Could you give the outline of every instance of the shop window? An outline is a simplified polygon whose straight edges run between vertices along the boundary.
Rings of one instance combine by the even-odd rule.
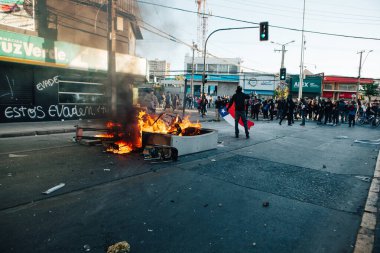
[[[356,85],[348,84],[339,84],[339,90],[346,91],[356,91]]]
[[[324,84],[324,89],[327,90],[333,90],[333,84]]]
[[[215,64],[211,64],[207,65],[207,67],[208,73],[217,73],[217,65]]]
[[[229,65],[229,73],[232,74],[237,74],[238,68],[236,65]]]
[[[218,73],[228,73],[228,65],[222,64],[220,65],[218,65]]]
[[[105,88],[102,83],[92,82],[69,81],[63,80],[59,80],[59,85],[58,96],[59,104],[106,104],[105,92]]]

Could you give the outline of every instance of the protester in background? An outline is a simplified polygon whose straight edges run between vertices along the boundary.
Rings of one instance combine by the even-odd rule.
[[[332,119],[332,102],[330,98],[328,98],[325,104],[325,115],[324,124],[329,123],[331,123]]]
[[[300,113],[302,121],[300,125],[303,126],[305,126],[305,121],[307,113],[307,104],[304,98],[302,98],[300,102]]]
[[[337,126],[339,123],[339,102],[335,101],[333,104],[332,115],[333,126]]]
[[[154,114],[156,113],[156,109],[159,104],[158,101],[157,97],[154,95],[154,91],[152,90],[150,90],[148,94],[146,94],[143,100],[144,105],[147,109],[147,112],[150,114]]]
[[[235,137],[239,139],[239,131],[238,126],[240,118],[242,119],[244,126],[246,136],[247,140],[249,137],[249,133],[247,124],[247,120],[245,112],[245,99],[249,99],[249,95],[246,94],[242,92],[242,88],[241,86],[237,86],[236,92],[232,97],[228,106],[227,110],[231,107],[234,102],[235,104]]]
[[[281,125],[282,121],[287,116],[288,126],[292,126],[293,120],[293,114],[295,106],[295,105],[294,101],[293,101],[291,96],[289,95],[284,105],[284,110],[280,120],[279,125]]]
[[[220,121],[220,116],[219,109],[223,108],[224,104],[223,106],[223,102],[220,96],[218,96],[216,101],[215,102],[215,107],[216,121]]]
[[[355,101],[351,101],[351,103],[348,107],[349,124],[349,127],[354,126],[355,126],[355,120],[356,112],[356,108]]]
[[[169,91],[167,91],[165,98],[165,105],[164,109],[166,112],[166,109],[171,109],[172,107],[172,99],[171,95]]]

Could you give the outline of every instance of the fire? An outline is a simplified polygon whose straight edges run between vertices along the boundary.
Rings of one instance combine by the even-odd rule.
[[[106,138],[114,138],[114,134],[108,133],[106,134],[99,134],[95,135],[95,137]]]
[[[188,136],[200,134],[201,124],[199,123],[191,123],[188,116],[182,119],[177,115],[173,114],[167,114],[163,113],[159,115],[150,115],[143,111],[140,111],[138,117],[138,125],[129,126],[129,128],[123,129],[122,124],[111,122],[106,122],[107,131],[106,133],[94,135],[95,137],[104,138],[105,143],[112,142],[106,145],[106,151],[117,154],[124,154],[129,153],[135,149],[142,147],[142,132],[148,132],[170,134],[182,136]]]
[[[133,149],[132,144],[121,140],[116,142],[111,146],[106,149],[107,152],[111,152],[117,154],[123,154],[130,153]]]
[[[195,123],[190,122],[188,115],[183,120],[177,115],[171,118],[170,122],[165,121],[162,116],[163,114],[160,115],[155,118],[143,111],[140,111],[139,114],[138,119],[140,131],[149,132],[180,135],[178,136],[188,135],[186,129],[192,128],[200,131],[201,125],[199,122]]]

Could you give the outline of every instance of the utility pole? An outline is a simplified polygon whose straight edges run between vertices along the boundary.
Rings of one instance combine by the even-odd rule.
[[[108,82],[111,89],[111,111],[112,119],[116,119],[117,115],[117,93],[116,70],[116,34],[115,30],[116,10],[116,0],[108,0],[108,34],[107,38],[108,58]]]
[[[365,51],[366,50],[362,50],[360,51],[356,54],[360,54],[359,68],[358,77],[358,83],[357,87],[356,98],[358,98],[359,94],[359,89],[361,76],[362,60],[362,55]]]
[[[281,68],[284,68],[284,64],[285,52],[287,51],[285,46],[288,44],[295,42],[294,40],[291,41],[284,44],[282,44],[275,42],[271,41],[271,43],[276,44],[282,46],[282,49],[280,50],[276,49],[273,51],[278,52],[282,52]]]
[[[192,70],[191,85],[191,92],[190,92],[193,99],[194,95],[194,57],[195,49],[197,49],[197,45],[193,42],[192,51]]]
[[[301,50],[301,62],[300,67],[299,84],[299,90],[298,99],[300,100],[302,97],[303,82],[304,74],[304,29],[305,11],[305,4],[306,0],[304,0],[303,11],[303,15],[302,32]]]

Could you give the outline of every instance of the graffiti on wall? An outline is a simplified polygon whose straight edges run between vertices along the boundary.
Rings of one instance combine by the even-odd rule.
[[[104,116],[108,112],[108,108],[104,105],[76,105],[72,106],[64,105],[51,105],[46,107],[44,106],[34,106],[30,107],[26,106],[11,106],[5,107],[3,114],[7,121],[16,120],[39,120],[50,119],[54,120],[61,119],[70,119],[87,118]]]
[[[59,82],[59,76],[55,76],[55,77],[45,80],[42,81],[37,84],[36,83],[36,88],[38,91],[42,91],[47,88],[50,87],[51,87],[55,84],[58,84]]]

